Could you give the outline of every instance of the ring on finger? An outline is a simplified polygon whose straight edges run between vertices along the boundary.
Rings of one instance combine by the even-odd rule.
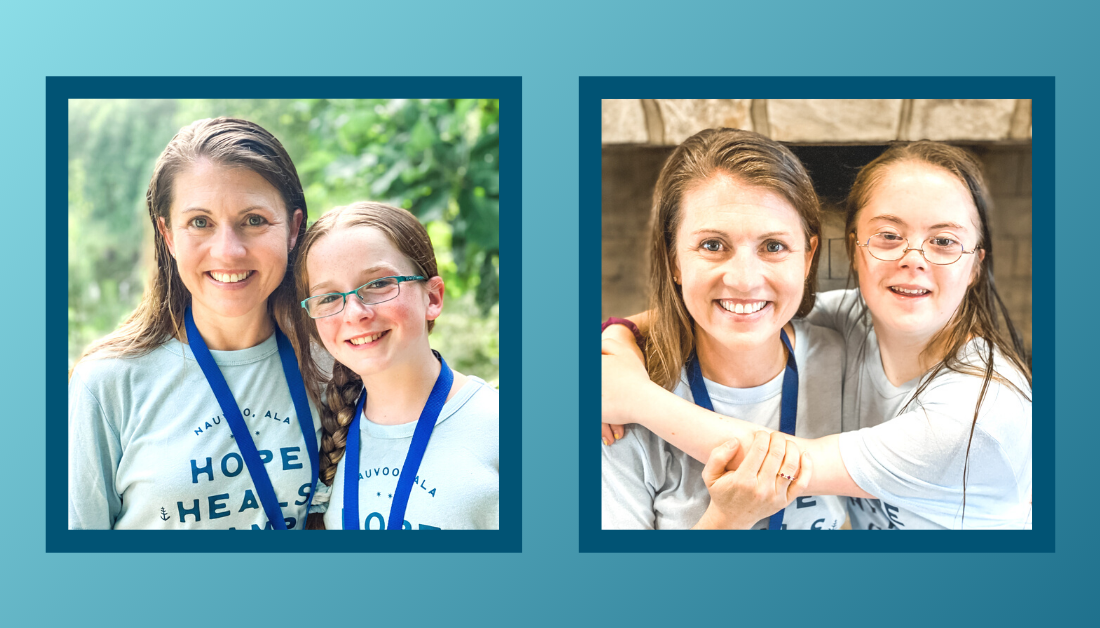
[[[793,475],[787,475],[779,472],[778,476],[785,479],[789,481],[793,481],[794,477]]]

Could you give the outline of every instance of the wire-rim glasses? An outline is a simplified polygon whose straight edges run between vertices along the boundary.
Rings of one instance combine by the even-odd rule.
[[[301,301],[301,305],[310,317],[315,319],[333,316],[341,313],[346,306],[347,297],[354,293],[364,305],[378,304],[392,300],[399,296],[401,283],[411,281],[427,281],[424,276],[391,276],[373,280],[349,292],[337,292],[314,296]]]
[[[909,246],[908,239],[893,233],[884,232],[873,235],[863,244],[856,240],[856,245],[865,249],[873,257],[881,261],[897,261],[903,258],[909,251],[914,250],[919,252],[927,262],[936,265],[949,265],[955,263],[964,255],[971,255],[982,248],[976,247],[970,251],[966,251],[961,243],[947,236],[933,236],[924,241],[922,248],[914,248]]]

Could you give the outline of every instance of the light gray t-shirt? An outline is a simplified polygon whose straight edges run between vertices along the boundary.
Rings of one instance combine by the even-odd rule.
[[[623,440],[603,448],[602,475],[602,529],[691,529],[709,506],[710,497],[701,475],[705,465],[639,425],[630,425]],[[835,331],[817,327],[795,319],[795,357],[800,376],[796,435],[805,438],[815,438],[839,432],[841,417],[841,378],[844,353],[841,339]],[[746,389],[730,388],[705,379],[706,386],[716,412],[776,430],[780,427],[783,373],[762,386]],[[844,523],[846,515],[841,497],[802,496],[785,509],[783,529],[837,529]],[[683,399],[693,400],[685,369],[674,392]],[[754,529],[767,529],[768,518],[755,524]]]
[[[262,529],[271,528],[221,408],[189,347],[173,339],[141,357],[83,360],[74,370],[68,389],[69,469],[69,529]],[[280,504],[288,529],[304,529],[311,478],[309,456],[273,335],[259,345],[239,351],[211,351],[249,427]],[[312,401],[310,422],[320,443],[321,426]]]
[[[499,529],[499,392],[479,378],[468,375],[466,384],[444,405],[433,430],[410,495],[403,524],[403,529]],[[417,422],[395,425],[378,425],[361,416],[360,479],[358,483],[360,524],[363,530],[385,529],[398,479],[412,440]],[[340,461],[331,489],[319,484],[314,511],[323,511],[326,529],[343,529],[342,509],[346,454]]]
[[[1031,389],[1026,380],[998,351],[993,354],[995,371],[1017,387],[992,379],[975,425],[973,416],[983,382],[982,377],[948,371],[940,374],[913,400],[921,378],[894,387],[886,377],[874,332],[854,290],[820,293],[810,320],[842,332],[846,340],[848,366],[845,373],[844,428],[839,444],[844,464],[858,487],[880,499],[848,499],[853,529],[1019,529],[1031,526]],[[963,363],[984,368],[985,341],[975,339],[960,351]],[[963,508],[965,475],[965,521]]]

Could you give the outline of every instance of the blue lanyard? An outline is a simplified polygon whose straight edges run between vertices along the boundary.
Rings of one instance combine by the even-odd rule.
[[[441,364],[440,372],[418,420],[406,458],[402,466],[386,526],[386,530],[399,530],[403,528],[404,517],[411,491],[432,432],[445,403],[453,382],[453,374],[445,361],[438,353],[433,351]],[[346,442],[344,483],[343,530],[360,530],[358,485],[360,469],[360,431],[359,422],[364,410],[366,395],[365,389],[359,398],[355,414],[349,427]]]
[[[190,348],[220,406],[248,470],[267,518],[274,528],[280,530],[287,529],[283,514],[269,477],[236,401],[194,322],[190,305],[185,312],[185,327]],[[293,401],[311,464],[311,488],[305,511],[307,514],[316,488],[319,466],[319,455],[312,413],[309,407],[307,395],[295,355],[289,341],[276,324],[275,333],[282,366]]]
[[[782,384],[780,428],[780,432],[794,436],[797,421],[798,373],[794,352],[785,330],[781,330],[781,339],[788,351],[788,356]],[[691,369],[690,386],[695,404],[711,411],[715,411],[707,391],[699,362],[694,355],[691,360]],[[769,519],[769,530],[780,530],[785,512],[781,509]]]

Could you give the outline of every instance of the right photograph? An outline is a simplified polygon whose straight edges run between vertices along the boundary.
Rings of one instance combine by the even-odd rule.
[[[1032,99],[602,99],[600,124],[601,280],[600,530],[1032,530]],[[594,416],[581,439],[595,439]]]

